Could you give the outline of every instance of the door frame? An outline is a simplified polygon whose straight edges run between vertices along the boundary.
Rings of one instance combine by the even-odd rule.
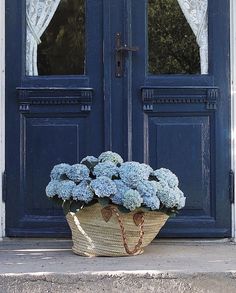
[[[231,137],[231,153],[232,157],[231,164],[232,170],[236,171],[236,142],[234,137],[236,133],[236,69],[236,5],[235,0],[230,0],[230,22],[231,34],[230,38],[231,48],[231,56],[230,60],[231,66],[231,130],[229,134]],[[0,174],[3,175],[5,168],[5,0],[0,0],[0,118]],[[5,205],[3,201],[2,182],[2,176],[0,176],[0,239],[5,236]],[[232,204],[232,236],[235,242],[236,240],[236,204]],[[109,75],[109,72],[105,73]],[[109,145],[109,142],[106,143]],[[236,185],[236,178],[235,183]]]

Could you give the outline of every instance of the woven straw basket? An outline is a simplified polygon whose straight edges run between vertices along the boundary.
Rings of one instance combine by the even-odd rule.
[[[155,237],[168,219],[168,215],[161,212],[152,211],[144,212],[140,209],[129,213],[121,213],[114,204],[104,208],[98,203],[94,205],[84,208],[78,212],[74,213],[70,212],[66,215],[67,220],[72,232],[73,247],[72,249],[75,254],[86,256],[120,256],[137,255],[143,253],[143,248],[147,246]]]

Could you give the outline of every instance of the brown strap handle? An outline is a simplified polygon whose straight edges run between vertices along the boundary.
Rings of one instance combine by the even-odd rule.
[[[111,206],[107,206],[101,210],[102,215],[105,221],[108,222],[112,216],[113,212],[115,214],[118,220],[120,226],[123,243],[125,250],[128,253],[126,254],[132,255],[136,254],[141,251],[141,246],[143,241],[144,229],[144,214],[143,212],[139,212],[135,214],[134,214],[133,218],[134,222],[139,228],[139,237],[138,242],[135,246],[133,250],[130,250],[128,246],[126,234],[122,218],[116,208]]]

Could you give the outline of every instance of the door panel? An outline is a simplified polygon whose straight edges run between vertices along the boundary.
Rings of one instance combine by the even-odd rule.
[[[161,231],[161,236],[170,237],[226,237],[231,235],[231,225],[229,191],[229,172],[230,168],[229,145],[229,71],[228,48],[220,46],[219,42],[227,44],[229,39],[227,23],[228,1],[223,4],[218,1],[209,1],[209,71],[208,75],[181,74],[149,75],[148,70],[148,40],[147,13],[140,12],[147,10],[147,1],[140,1],[140,5],[132,4],[132,43],[140,47],[140,51],[132,56],[132,83],[133,93],[132,106],[133,118],[132,122],[133,128],[133,159],[138,160],[143,160],[148,163],[154,168],[166,167],[171,169],[179,176],[181,188],[187,197],[186,206],[176,218],[170,220]],[[221,35],[218,34],[218,25],[224,28],[225,33]]]
[[[45,187],[50,179],[50,171],[55,164],[65,162],[72,164],[78,162],[88,154],[99,155],[104,149],[104,132],[103,89],[102,37],[103,33],[102,26],[102,1],[95,1],[87,0],[86,5],[86,33],[85,44],[86,52],[85,75],[53,75],[25,76],[25,36],[21,34],[25,29],[25,1],[8,1],[7,9],[20,25],[11,22],[11,16],[7,22],[8,33],[7,38],[7,45],[6,118],[6,142],[7,196],[6,208],[7,214],[7,236],[31,236],[62,237],[71,235],[61,208],[56,206],[49,201],[45,195]],[[17,45],[11,41],[14,35],[23,36],[17,39]],[[23,62],[15,62],[15,56]]]

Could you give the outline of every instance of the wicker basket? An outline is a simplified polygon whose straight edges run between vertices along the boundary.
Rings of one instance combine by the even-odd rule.
[[[67,220],[72,232],[73,247],[72,249],[75,254],[86,256],[120,256],[137,255],[143,253],[143,248],[147,246],[155,237],[167,220],[168,216],[161,212],[151,211],[153,212],[144,212],[140,209],[129,213],[121,213],[114,204],[104,208],[98,203],[94,205],[84,208],[78,212],[74,213],[69,212],[66,216]]]

